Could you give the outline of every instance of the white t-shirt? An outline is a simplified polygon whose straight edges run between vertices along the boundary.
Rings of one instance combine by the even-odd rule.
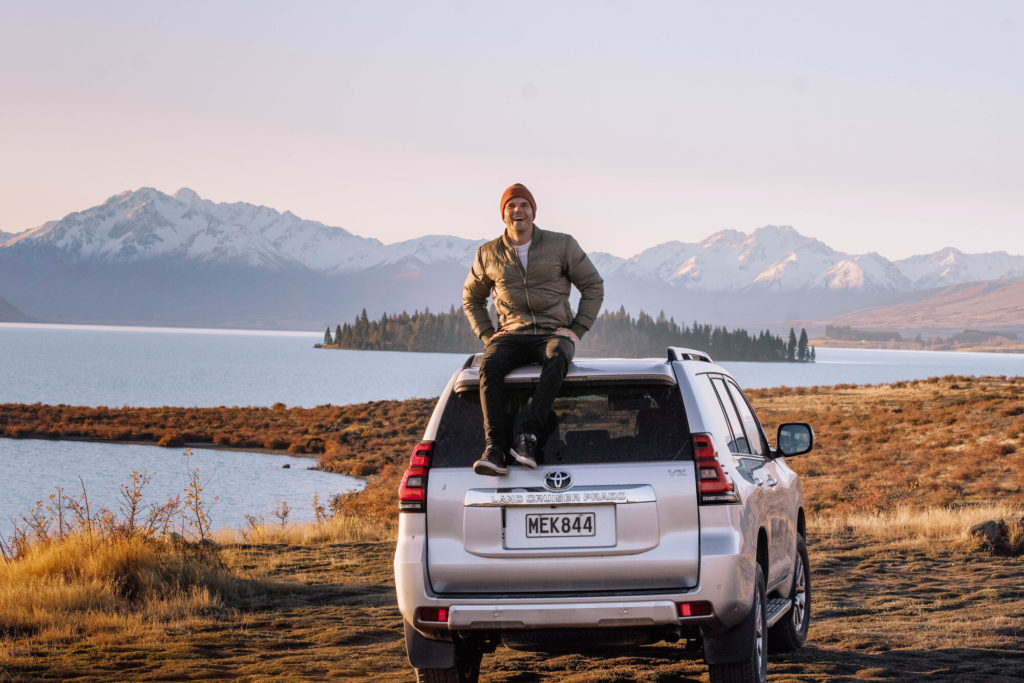
[[[522,245],[516,245],[515,247],[524,270],[526,269],[528,262],[528,250],[532,240]]]

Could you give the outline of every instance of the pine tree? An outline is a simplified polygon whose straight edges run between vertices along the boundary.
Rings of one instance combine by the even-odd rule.
[[[809,360],[808,351],[808,336],[805,328],[802,328],[799,338],[797,350],[797,359],[801,362],[806,362]]]
[[[331,334],[330,328],[328,327],[325,332],[323,343],[325,345],[330,345],[334,343]]]
[[[786,361],[794,361],[796,358],[797,340],[795,332],[792,327],[789,332],[789,339],[785,349],[786,357]]]

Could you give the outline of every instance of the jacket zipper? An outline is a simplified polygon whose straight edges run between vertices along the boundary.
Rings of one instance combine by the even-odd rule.
[[[526,275],[526,271],[523,267],[518,255],[518,252],[513,245],[513,254],[517,267],[523,279],[527,306],[530,312],[533,325],[534,332],[537,331],[536,317],[530,301],[528,283]],[[532,249],[532,239],[531,242],[531,247],[527,247]]]

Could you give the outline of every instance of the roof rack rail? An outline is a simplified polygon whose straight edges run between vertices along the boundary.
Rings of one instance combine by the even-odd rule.
[[[667,347],[667,357],[669,361],[684,361],[689,360],[700,361],[710,363],[714,362],[707,353],[692,349],[680,347],[670,347]]]

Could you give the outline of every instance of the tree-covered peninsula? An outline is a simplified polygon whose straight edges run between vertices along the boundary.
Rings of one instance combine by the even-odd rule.
[[[738,361],[815,362],[815,349],[809,345],[806,330],[801,329],[799,336],[791,329],[787,340],[766,330],[754,335],[743,329],[730,330],[722,326],[703,324],[681,325],[661,312],[656,319],[642,310],[635,318],[620,307],[619,311],[602,313],[577,350],[577,355],[620,357],[655,357],[663,355],[667,346],[678,346],[703,350],[717,360]],[[350,323],[338,324],[333,331],[328,327],[319,348],[366,350],[475,353],[482,350],[482,344],[473,333],[463,311],[452,306],[448,312],[434,313],[429,310],[382,315],[380,319],[370,319],[365,309]]]

